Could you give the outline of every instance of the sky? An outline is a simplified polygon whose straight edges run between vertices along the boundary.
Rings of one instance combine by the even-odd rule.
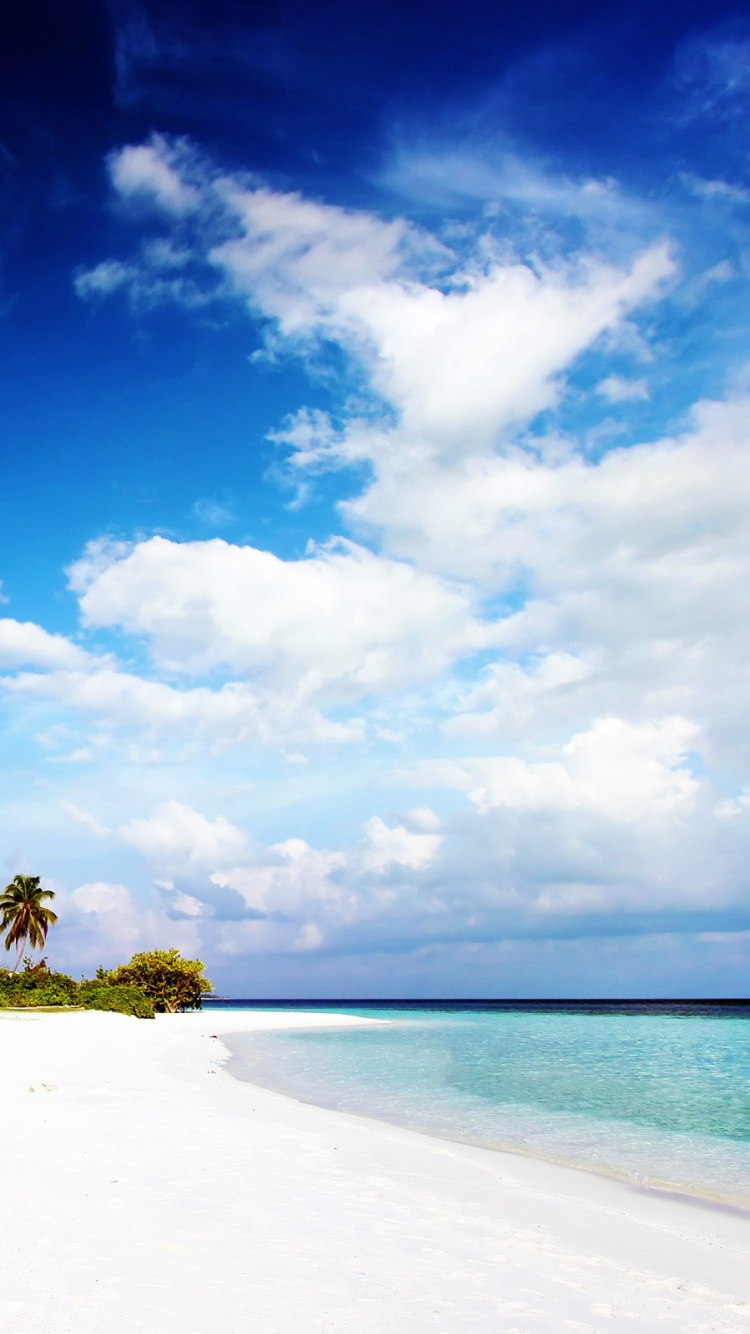
[[[694,3],[380,3],[164,0],[40,0],[12,14],[1,54],[0,489],[0,851],[6,876],[37,873],[57,897],[49,963],[78,975],[158,945],[201,958],[221,994],[264,998],[746,996],[750,957],[750,12],[737,5]]]

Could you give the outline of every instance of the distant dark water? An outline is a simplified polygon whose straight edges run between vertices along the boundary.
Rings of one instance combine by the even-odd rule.
[[[647,1015],[700,1016],[708,1018],[729,1018],[750,1019],[750,998],[720,999],[586,999],[564,1000],[460,999],[338,999],[304,1000],[297,999],[267,1000],[220,998],[209,997],[203,1001],[206,1008],[264,1010],[339,1010],[367,1014],[372,1011],[490,1012]]]

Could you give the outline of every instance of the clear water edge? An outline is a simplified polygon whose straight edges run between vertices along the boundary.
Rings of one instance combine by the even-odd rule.
[[[675,1181],[630,1175],[614,1166],[603,1163],[592,1164],[551,1154],[542,1154],[515,1144],[475,1140],[458,1133],[448,1134],[416,1124],[357,1111],[330,1103],[290,1093],[265,1081],[229,1069],[235,1077],[301,1104],[341,1112],[346,1115],[387,1124],[419,1134],[474,1148],[524,1158],[615,1180],[627,1186],[695,1200],[706,1205],[737,1209],[750,1220],[750,1196],[713,1193]],[[232,1036],[225,1040],[231,1051]]]
[[[750,1209],[750,1024],[746,1018],[658,1015],[634,1016],[603,1014],[505,1014],[398,1011],[359,1010],[360,1015],[389,1019],[387,1026],[231,1035],[232,1074],[296,1100],[390,1123],[421,1133],[498,1152],[516,1154],[606,1176],[641,1187],[690,1196],[703,1202]]]

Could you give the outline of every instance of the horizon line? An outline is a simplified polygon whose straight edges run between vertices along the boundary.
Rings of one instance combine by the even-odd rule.
[[[621,1005],[626,1004],[695,1004],[710,1005],[733,1004],[750,1005],[750,997],[624,997],[620,998],[580,997],[521,998],[517,997],[290,997],[267,998],[208,995],[203,998],[207,1002],[224,1001],[243,1002],[249,1004],[426,1004],[434,1005],[441,1004],[530,1004],[535,1005],[552,1004],[556,1005],[573,1004]]]

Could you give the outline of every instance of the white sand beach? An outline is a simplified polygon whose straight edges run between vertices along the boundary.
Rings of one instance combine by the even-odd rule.
[[[360,1021],[329,1015],[211,1011],[147,1022],[99,1012],[0,1017],[2,1188],[0,1192],[0,1328],[18,1334],[298,1334],[332,1330],[345,1334],[554,1334],[608,1331],[723,1334],[750,1330],[750,1218],[531,1159],[454,1144],[395,1127],[301,1104],[237,1080],[223,1069],[227,1050],[213,1034]]]

